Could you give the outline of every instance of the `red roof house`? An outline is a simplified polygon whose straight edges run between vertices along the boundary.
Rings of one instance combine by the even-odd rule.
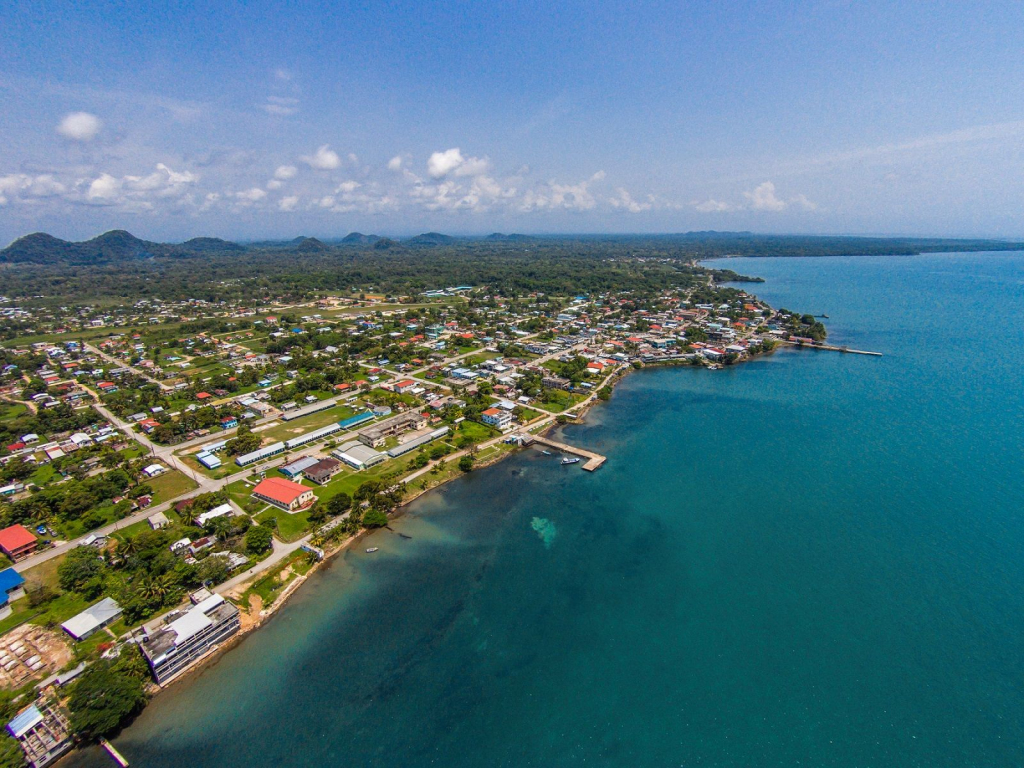
[[[21,525],[13,525],[0,531],[0,549],[12,560],[17,560],[30,554],[36,549],[37,539],[28,529]]]
[[[287,512],[295,512],[313,503],[314,497],[313,491],[305,486],[279,477],[270,477],[263,480],[254,487],[251,495],[259,499],[267,502]]]

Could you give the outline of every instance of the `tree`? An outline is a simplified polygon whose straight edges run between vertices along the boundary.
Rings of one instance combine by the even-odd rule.
[[[271,547],[273,535],[270,528],[260,525],[251,527],[245,534],[245,547],[247,552],[251,554],[261,554]]]
[[[64,560],[58,567],[57,572],[59,585],[63,591],[78,591],[88,582],[102,573],[103,565],[97,553],[92,547],[80,546],[74,548],[67,553]]]
[[[123,664],[101,659],[86,669],[74,684],[68,702],[71,730],[80,738],[91,741],[112,733],[126,720],[142,708],[146,700],[144,681],[135,672],[135,660],[126,660]],[[138,654],[137,649],[129,652]],[[127,645],[124,652],[129,653]]]
[[[386,513],[380,510],[374,509],[369,509],[363,516],[362,525],[367,528],[378,528],[387,526],[388,522]]]
[[[348,494],[341,492],[332,497],[327,503],[328,512],[331,517],[336,517],[351,509],[352,503],[352,499]]]
[[[471,454],[466,454],[460,458],[458,465],[459,469],[463,472],[470,472],[473,468],[475,460]]]

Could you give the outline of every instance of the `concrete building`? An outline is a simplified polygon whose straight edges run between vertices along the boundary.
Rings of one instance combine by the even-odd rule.
[[[422,429],[427,425],[428,418],[419,412],[408,412],[385,420],[372,425],[358,432],[357,436],[362,443],[373,448],[378,448],[384,445],[388,437],[392,437],[407,431]]]
[[[175,677],[204,656],[221,643],[239,631],[240,625],[238,609],[218,594],[213,594],[186,611],[169,614],[165,625],[153,632],[145,634],[139,646],[157,683],[164,684]]]
[[[513,419],[512,414],[507,411],[496,408],[488,408],[482,412],[481,417],[482,421],[487,424],[498,428],[504,430],[511,427]]]
[[[290,513],[295,512],[313,503],[315,497],[312,490],[306,487],[279,477],[268,477],[255,486],[251,494],[255,498],[262,500]]]

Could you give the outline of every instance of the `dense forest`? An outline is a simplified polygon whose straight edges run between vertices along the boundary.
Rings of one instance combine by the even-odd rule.
[[[181,244],[154,244],[117,230],[83,243],[71,243],[43,234],[26,235],[0,252],[0,280],[8,297],[22,301],[35,297],[52,303],[149,298],[262,301],[273,299],[307,299],[324,292],[371,291],[389,294],[409,294],[456,285],[488,286],[496,294],[517,295],[534,291],[565,295],[614,289],[648,292],[705,278],[706,273],[694,267],[695,260],[731,256],[759,257],[906,254],[943,251],[1024,250],[1024,243],[1006,241],[790,236],[706,232],[655,236],[539,237],[497,234],[475,240],[428,233],[401,242],[356,232],[334,243],[304,237],[285,242],[241,245],[211,238],[197,238]],[[718,279],[739,279],[736,274],[721,270]]]

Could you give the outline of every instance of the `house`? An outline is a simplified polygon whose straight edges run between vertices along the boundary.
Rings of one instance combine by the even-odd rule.
[[[340,461],[334,458],[324,458],[315,464],[305,469],[303,474],[311,481],[320,485],[325,484],[339,472],[341,471],[343,465]]]
[[[107,597],[100,601],[62,624],[62,628],[78,642],[89,637],[104,627],[117,621],[122,615],[122,609],[113,598]]]
[[[7,731],[21,746],[27,763],[30,768],[43,768],[56,760],[71,749],[74,743],[70,731],[67,714],[53,699],[41,698],[23,710],[7,724]]]
[[[196,521],[200,527],[205,526],[207,522],[218,517],[234,515],[234,510],[230,504],[225,503],[215,507],[197,516]]]
[[[300,484],[292,482],[283,478],[271,477],[263,480],[254,487],[251,496],[266,502],[287,512],[292,513],[312,504],[315,498],[312,490]]]
[[[160,464],[154,463],[144,468],[143,473],[148,477],[153,478],[167,471],[166,467]]]
[[[170,614],[166,625],[152,632],[147,632],[141,639],[139,646],[157,683],[164,684],[178,675],[238,631],[240,626],[238,609],[218,594],[213,594],[199,602],[187,611]]]
[[[394,391],[399,394],[403,394],[414,388],[416,386],[416,382],[411,379],[406,379],[396,383],[394,386]]]
[[[236,417],[232,416],[228,416],[220,419],[220,424],[223,429],[229,429],[234,428],[238,426],[238,421]]]
[[[0,531],[0,550],[13,561],[23,558],[35,551],[37,544],[37,539],[30,531],[23,526],[16,524]]]
[[[512,415],[507,411],[496,408],[488,408],[482,412],[481,417],[482,421],[487,424],[503,430],[512,426]]]
[[[306,469],[315,465],[318,463],[318,459],[307,456],[303,456],[287,464],[279,467],[280,472],[290,479],[301,478]]]
[[[152,530],[159,530],[168,526],[170,522],[166,515],[162,512],[158,512],[148,518],[148,522]]]
[[[7,618],[12,612],[11,603],[25,595],[24,585],[26,580],[16,571],[12,568],[7,568],[0,572],[0,619]]]

